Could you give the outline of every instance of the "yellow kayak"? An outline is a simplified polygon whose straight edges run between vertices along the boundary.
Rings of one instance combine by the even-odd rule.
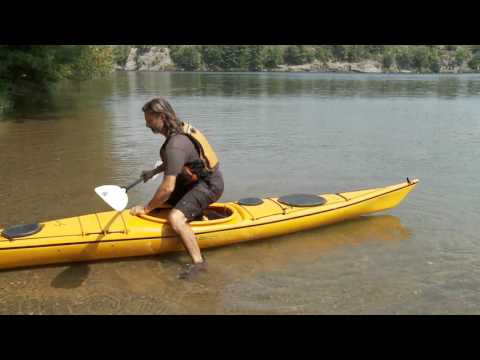
[[[50,221],[44,223],[13,227],[0,230],[0,269],[5,269],[59,263],[63,263],[127,257],[153,255],[184,250],[181,240],[176,235],[167,222],[168,208],[155,210],[147,216],[131,216],[128,210],[120,212],[112,211]],[[418,180],[408,180],[396,185],[332,194],[310,195],[301,194],[276,198],[254,199],[243,199],[237,202],[219,203],[212,204],[207,211],[203,220],[190,223],[196,235],[200,248],[207,248],[284,235],[325,225],[392,208],[398,205],[417,184]]]

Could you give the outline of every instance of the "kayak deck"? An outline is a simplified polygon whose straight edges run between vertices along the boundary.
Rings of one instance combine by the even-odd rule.
[[[44,222],[39,233],[11,240],[0,235],[0,269],[58,263],[95,260],[113,258],[151,255],[184,250],[181,241],[168,223],[167,218],[170,208],[164,208],[143,216],[131,216],[128,210],[120,212],[110,211]],[[200,248],[206,248],[283,235],[349,219],[362,215],[389,209],[397,206],[417,184],[418,180],[409,181],[391,186],[331,194],[321,194],[323,204],[318,206],[295,206],[287,205],[274,197],[262,199],[261,204],[251,205],[242,205],[233,202],[212,204],[208,210],[214,215],[212,220],[194,221],[189,223],[197,237]]]

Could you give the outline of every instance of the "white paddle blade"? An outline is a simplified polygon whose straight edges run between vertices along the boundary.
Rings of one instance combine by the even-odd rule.
[[[123,211],[127,207],[128,203],[128,196],[125,189],[115,185],[106,185],[95,188],[95,192],[112,208],[117,211]]]

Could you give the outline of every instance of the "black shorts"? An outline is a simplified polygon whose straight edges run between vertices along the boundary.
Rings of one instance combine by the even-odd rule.
[[[200,181],[192,186],[184,186],[176,185],[174,192],[171,195],[167,203],[173,206],[173,208],[182,212],[188,221],[192,221],[198,219],[202,216],[204,210],[207,209],[209,205],[219,200],[219,199],[223,193],[224,188],[223,177],[218,169],[211,177],[209,182]]]

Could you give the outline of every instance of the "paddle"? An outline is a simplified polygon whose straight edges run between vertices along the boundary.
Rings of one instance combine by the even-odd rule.
[[[117,211],[123,211],[127,207],[128,203],[128,197],[127,192],[134,187],[143,181],[143,177],[125,187],[122,187],[114,185],[105,185],[95,188],[95,192],[112,208]],[[157,174],[150,179],[155,180],[160,174]],[[155,164],[155,169],[160,165],[160,161]]]

